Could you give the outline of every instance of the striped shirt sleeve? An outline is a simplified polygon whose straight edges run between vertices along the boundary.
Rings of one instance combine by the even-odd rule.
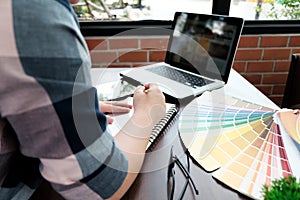
[[[87,48],[67,0],[47,0],[43,1],[35,0],[28,1],[24,0],[12,1],[12,22],[17,55],[5,61],[10,63],[10,67],[0,73],[4,73],[4,84],[8,84],[5,90],[0,90],[1,95],[5,93],[7,98],[1,99],[1,116],[6,118],[15,132],[19,143],[21,153],[29,157],[38,158],[40,162],[40,172],[45,179],[51,182],[53,187],[67,199],[97,199],[108,198],[119,188],[127,174],[127,160],[115,144],[112,137],[106,129],[107,123],[105,115],[99,111],[97,92],[91,85],[89,70],[90,60]],[[13,91],[8,89],[13,87]]]

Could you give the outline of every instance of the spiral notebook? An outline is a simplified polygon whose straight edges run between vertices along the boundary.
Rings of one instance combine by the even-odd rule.
[[[176,115],[178,111],[178,107],[174,104],[167,104],[167,110],[164,118],[163,118],[153,127],[149,142],[147,146],[147,150],[151,150],[159,140],[161,136],[163,136],[166,132],[176,116]]]
[[[147,150],[151,150],[159,140],[159,139],[167,130],[168,126],[172,121],[175,117],[178,111],[178,107],[174,104],[166,103],[166,113],[164,117],[153,127],[149,142],[147,146]],[[133,114],[133,110],[132,109],[129,113],[117,115],[113,115],[114,119],[113,123],[108,125],[109,132],[114,136],[119,132],[121,128],[125,125],[132,115]],[[123,100],[130,104],[132,103],[132,97],[126,98],[128,99]]]

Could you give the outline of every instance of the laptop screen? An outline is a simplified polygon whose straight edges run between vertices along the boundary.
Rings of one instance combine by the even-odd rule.
[[[234,17],[190,13],[178,12],[175,15],[172,27],[174,33],[170,36],[168,49],[165,62],[173,66],[211,78],[222,80],[226,83],[228,79],[229,74],[234,58],[243,25],[243,19]]]

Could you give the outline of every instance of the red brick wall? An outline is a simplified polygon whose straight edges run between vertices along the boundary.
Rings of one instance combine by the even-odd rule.
[[[235,60],[233,67],[250,82],[277,104],[280,106],[281,104],[286,82],[290,64],[291,54],[296,53],[300,53],[300,35],[260,35],[248,36],[246,35],[241,37]]]
[[[300,35],[243,35],[240,40],[233,67],[236,70],[250,82],[266,95],[278,105],[281,105],[284,90],[290,64],[291,54],[296,53],[300,53]],[[93,67],[135,67],[151,63],[163,61],[168,42],[168,38],[165,36],[145,37],[133,37],[105,38],[101,37],[86,38],[92,57]]]
[[[124,38],[120,37],[108,38],[86,38],[87,43],[90,50],[92,59],[93,67],[135,67],[151,63],[160,62],[164,60],[165,55],[168,43],[168,36],[161,36],[159,37],[128,37]]]

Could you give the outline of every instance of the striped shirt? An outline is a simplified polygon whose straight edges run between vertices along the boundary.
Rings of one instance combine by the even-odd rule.
[[[2,0],[0,6],[0,126],[0,199],[28,199],[41,182],[42,178],[49,181],[54,189],[67,199],[97,199],[108,198],[119,188],[127,174],[128,165],[127,160],[115,144],[112,137],[106,130],[107,122],[105,115],[99,111],[98,100],[96,90],[92,87],[90,77],[90,69],[91,64],[88,50],[83,37],[80,32],[77,21],[72,8],[67,0]]]

